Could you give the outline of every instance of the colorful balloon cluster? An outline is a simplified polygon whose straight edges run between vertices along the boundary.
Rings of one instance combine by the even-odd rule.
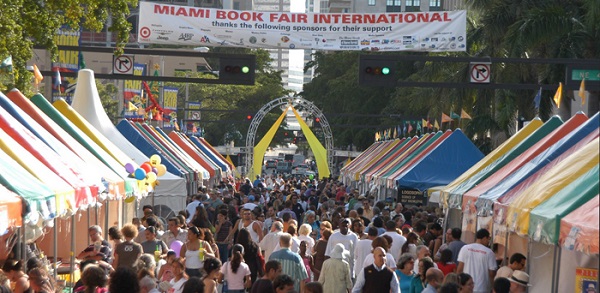
[[[136,169],[133,164],[127,163],[125,166],[126,171],[131,174],[138,180],[142,180],[146,179],[149,184],[154,184],[159,176],[163,176],[167,172],[165,164],[161,164],[161,157],[155,154],[151,156],[149,161],[141,164],[139,168]]]

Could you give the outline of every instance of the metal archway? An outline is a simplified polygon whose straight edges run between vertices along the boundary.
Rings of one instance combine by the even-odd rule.
[[[275,99],[264,105],[254,116],[249,127],[246,139],[246,143],[245,152],[246,156],[245,163],[245,171],[247,174],[253,165],[253,152],[255,144],[255,138],[258,127],[267,113],[268,113],[275,108],[284,105],[291,105],[297,109],[301,107],[303,112],[308,112],[316,118],[319,118],[321,126],[323,129],[325,141],[325,147],[327,151],[328,163],[329,169],[333,168],[334,159],[333,150],[333,136],[328,122],[322,111],[311,102],[301,97],[290,97],[288,96]]]

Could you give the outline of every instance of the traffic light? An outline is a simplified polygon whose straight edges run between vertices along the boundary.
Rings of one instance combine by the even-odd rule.
[[[219,57],[219,81],[226,84],[254,85],[255,81],[256,59],[255,55],[248,54],[244,55],[237,54],[229,56]]]
[[[253,116],[249,114],[246,116],[246,120],[249,121],[251,121],[253,118]]]
[[[360,55],[359,64],[359,85],[380,86],[395,86],[397,81],[397,62],[394,57],[383,55]]]
[[[316,117],[315,120],[316,123],[320,123],[320,118],[318,117]]]

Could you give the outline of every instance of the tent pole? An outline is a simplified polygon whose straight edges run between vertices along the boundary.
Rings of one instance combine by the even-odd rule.
[[[87,226],[85,227],[89,228],[91,223],[90,218],[90,211],[89,206],[86,212],[86,214]],[[89,237],[87,237],[88,243],[87,241],[88,245],[90,245],[90,241]],[[107,233],[107,232],[108,231],[104,232]]]
[[[506,230],[504,231],[505,237],[504,253],[503,257],[502,264],[506,265],[505,260],[507,258],[508,250],[508,237],[509,235],[508,230]]]
[[[105,211],[104,218],[104,222],[105,230],[108,231],[109,227],[109,218],[108,220],[109,212],[109,206],[110,200],[108,199],[107,198],[104,205]]]
[[[98,209],[97,204],[94,205],[94,209],[95,215],[94,213],[95,219],[95,225],[98,225]],[[106,228],[105,231],[108,231]]]
[[[555,284],[554,290],[551,292],[558,292],[558,288],[560,280],[560,265],[559,265],[562,253],[562,249],[560,245],[554,245],[556,246],[555,249],[559,251],[557,253],[558,255],[554,266],[556,269],[556,273],[554,277],[553,287]]]
[[[22,242],[20,246],[21,254],[21,258],[23,261],[23,263],[26,263],[27,259],[27,255],[26,250],[27,252],[26,245],[26,225],[23,225],[22,228],[23,233],[21,234],[22,238],[21,240]]]
[[[54,236],[53,243],[54,241],[53,254],[53,259],[54,265],[53,272],[53,276],[56,281],[57,278],[57,274],[58,268],[57,263],[58,265],[58,259],[57,255],[58,251],[57,247],[58,245],[58,239],[57,228],[58,222],[57,218],[55,218],[53,219],[54,223],[53,232],[54,232]]]
[[[71,240],[70,261],[70,270],[69,268],[70,280],[71,284],[75,284],[74,280],[74,276],[75,254],[74,256],[75,242],[76,231],[75,226],[75,215],[74,213],[71,217]]]

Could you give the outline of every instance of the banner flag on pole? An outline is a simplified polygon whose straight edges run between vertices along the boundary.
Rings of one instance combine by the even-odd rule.
[[[450,116],[452,120],[455,119],[460,119],[461,117],[457,114],[452,111],[450,112]]]
[[[434,121],[434,128],[438,129],[439,131],[440,127],[438,123],[437,119],[435,120]]]
[[[558,109],[559,107],[560,109],[560,104],[562,100],[562,88],[563,86],[561,81],[559,84],[559,86],[555,94],[553,99]]]
[[[471,120],[472,119],[470,115],[467,114],[469,113],[465,113],[467,112],[463,110],[465,109],[461,109],[461,119],[467,119]]]
[[[582,79],[579,90],[578,94],[581,99],[581,104],[582,106],[585,105],[586,96],[585,83],[585,79]]]
[[[36,86],[39,85],[44,78],[37,66],[35,63],[33,66],[34,70],[33,71],[35,83]]]
[[[444,113],[442,113],[441,123],[442,121],[442,123],[451,122],[452,120],[452,118]]]
[[[55,78],[54,85],[59,93],[61,93],[61,88],[62,80],[59,68],[57,66],[56,68],[56,73]]]
[[[538,92],[534,98],[534,103],[536,111],[538,108],[539,110],[540,103],[541,101],[541,97],[542,89],[540,86],[540,90],[539,88]]]

